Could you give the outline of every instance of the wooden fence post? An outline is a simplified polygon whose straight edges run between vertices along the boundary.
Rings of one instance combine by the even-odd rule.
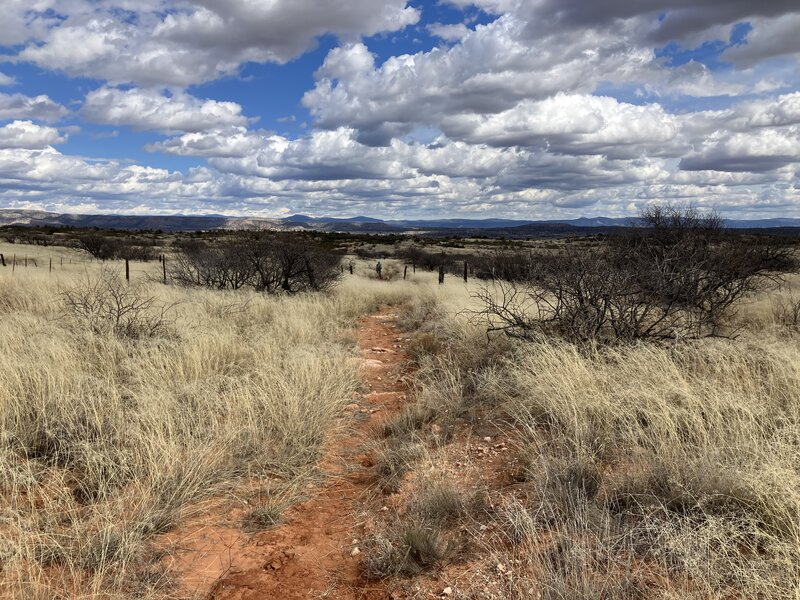
[[[52,273],[52,257],[50,257],[49,260],[49,273]]]
[[[16,255],[14,252],[13,257],[12,270],[12,274],[15,270],[16,264]]]
[[[130,281],[130,273],[129,260],[127,257],[125,260],[125,277],[127,282],[129,283]]]
[[[442,262],[439,267],[439,284],[443,284],[445,275],[444,269],[444,265]]]
[[[408,268],[408,265],[405,265],[404,268],[403,279],[406,280]]]
[[[162,255],[162,261],[163,283],[165,286],[167,283],[166,262],[166,260],[165,255]]]
[[[416,272],[416,266],[415,262],[412,262],[412,268],[414,275]]]
[[[464,265],[463,278],[465,283],[469,282],[468,281],[468,262],[464,260]]]
[[[6,267],[6,264],[4,256],[1,252],[0,254],[0,265],[1,263],[3,267]]]

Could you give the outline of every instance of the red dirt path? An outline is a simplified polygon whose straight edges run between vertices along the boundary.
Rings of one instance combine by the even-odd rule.
[[[327,483],[311,500],[297,505],[285,512],[285,523],[271,530],[263,532],[225,548],[228,569],[214,584],[208,597],[214,600],[295,600],[315,598],[374,600],[388,597],[379,585],[365,583],[360,577],[358,546],[363,530],[356,518],[363,499],[373,481],[370,468],[371,458],[364,448],[375,425],[401,408],[408,392],[401,368],[406,357],[403,341],[393,323],[395,315],[392,308],[384,308],[374,315],[363,319],[358,330],[358,345],[361,353],[363,378],[370,391],[347,409],[359,413],[357,422],[344,438],[332,439],[327,445],[321,468],[327,476]]]

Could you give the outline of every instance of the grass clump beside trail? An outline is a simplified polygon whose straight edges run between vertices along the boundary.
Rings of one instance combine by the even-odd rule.
[[[800,561],[800,404],[800,354],[795,343],[760,337],[746,342],[714,341],[670,348],[648,345],[612,350],[581,351],[567,344],[539,344],[520,348],[482,390],[512,418],[531,457],[528,477],[537,499],[527,508],[543,526],[556,528],[566,540],[595,540],[584,551],[609,553],[612,564],[641,561],[624,576],[630,586],[642,587],[655,572],[664,578],[668,589],[689,599],[721,596],[791,598],[796,595]],[[586,585],[585,576],[563,570],[547,571],[559,586]]]
[[[417,288],[413,284],[394,286],[352,279],[330,294],[268,297],[249,291],[228,292],[188,289],[148,282],[137,269],[130,287],[121,279],[121,265],[79,264],[79,254],[63,271],[0,270],[0,490],[0,595],[22,598],[89,597],[165,597],[167,580],[147,542],[191,514],[201,499],[236,491],[238,482],[285,482],[289,486],[308,473],[320,454],[321,443],[336,427],[339,414],[360,383],[351,332],[358,318],[384,303],[406,301]],[[247,518],[246,527],[253,530],[273,525],[290,499],[265,497]]]

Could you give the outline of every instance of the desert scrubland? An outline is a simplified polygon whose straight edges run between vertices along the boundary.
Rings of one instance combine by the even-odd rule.
[[[355,261],[356,268],[325,292],[269,295],[249,289],[219,290],[159,283],[160,263],[133,263],[131,284],[124,281],[121,261],[91,262],[78,250],[30,247],[4,244],[0,251],[38,257],[38,267],[0,268],[0,466],[3,506],[0,518],[0,589],[6,598],[185,598],[173,581],[158,537],[207,509],[210,498],[236,504],[263,529],[280,528],[282,510],[309,497],[325,478],[318,465],[325,442],[348,435],[354,416],[344,409],[363,388],[354,341],[359,319],[386,305],[395,306],[397,332],[409,345],[403,372],[411,378],[409,400],[402,410],[376,420],[368,447],[373,480],[356,514],[358,553],[343,549],[343,560],[357,560],[365,589],[380,589],[396,598],[452,597],[477,599],[798,598],[800,586],[800,279],[786,272],[748,290],[714,323],[676,315],[671,327],[704,335],[638,337],[615,323],[587,340],[584,328],[554,327],[553,314],[539,311],[514,330],[498,311],[487,311],[486,299],[508,296],[504,281],[464,281],[450,275],[441,287],[434,272],[419,271],[402,281],[402,261],[384,260],[384,281],[376,280],[372,261]],[[332,590],[330,597],[357,597],[355,590]]]

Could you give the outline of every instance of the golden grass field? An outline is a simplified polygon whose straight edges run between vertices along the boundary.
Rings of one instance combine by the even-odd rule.
[[[441,574],[419,586],[418,599],[452,585],[464,598],[488,600],[513,599],[762,598],[791,600],[800,597],[800,334],[788,308],[795,300],[796,279],[742,306],[730,327],[739,329],[736,339],[709,339],[677,344],[637,344],[613,348],[588,348],[548,339],[533,344],[487,337],[484,329],[450,308],[420,333],[432,348],[420,356],[417,401],[387,427],[384,457],[393,463],[392,472],[412,472],[397,487],[403,500],[385,519],[373,541],[374,557],[369,565],[376,576],[394,578],[396,589],[402,589],[405,576],[435,567]]]
[[[5,595],[20,598],[147,596],[162,597],[142,566],[149,538],[190,515],[198,501],[213,495],[235,495],[241,481],[254,493],[254,481],[263,480],[264,489],[292,488],[312,470],[323,436],[340,425],[340,412],[359,384],[351,333],[357,319],[384,303],[408,301],[419,285],[389,286],[358,277],[344,282],[334,295],[270,298],[251,293],[190,290],[149,281],[147,275],[158,274],[159,264],[132,264],[132,290],[141,297],[155,299],[145,312],[160,315],[161,307],[169,307],[162,327],[154,336],[116,331],[103,315],[77,315],[65,308],[64,293],[97,281],[104,273],[121,281],[122,263],[99,265],[68,249],[0,245],[4,256],[17,255],[17,268],[0,268],[0,404],[2,512],[0,516],[0,588]]]
[[[800,593],[800,335],[787,309],[794,294],[790,285],[747,303],[737,314],[737,339],[588,349],[554,341],[523,343],[491,336],[467,314],[475,287],[452,278],[440,288],[433,273],[420,273],[403,283],[400,267],[390,265],[395,281],[374,281],[372,261],[363,262],[328,296],[265,297],[254,293],[186,289],[157,283],[159,264],[133,264],[131,286],[120,283],[117,292],[151,300],[142,311],[164,321],[109,321],[105,313],[70,310],[66,299],[98,291],[90,285],[120,277],[121,263],[101,265],[72,250],[0,244],[2,254],[36,259],[38,266],[0,267],[0,596],[18,598],[164,598],[170,594],[149,541],[193,514],[202,500],[220,496],[235,502],[255,495],[267,504],[292,502],[296,490],[312,479],[323,439],[347,426],[341,412],[359,386],[352,332],[359,318],[388,303],[406,305],[400,323],[412,333],[416,398],[377,441],[380,466],[397,467],[390,511],[383,491],[372,500],[378,525],[365,549],[365,571],[412,599],[455,585],[461,599],[753,598],[798,600]],[[509,452],[491,460],[472,452],[486,435]],[[433,559],[404,570],[397,556],[413,556],[425,544]]]

